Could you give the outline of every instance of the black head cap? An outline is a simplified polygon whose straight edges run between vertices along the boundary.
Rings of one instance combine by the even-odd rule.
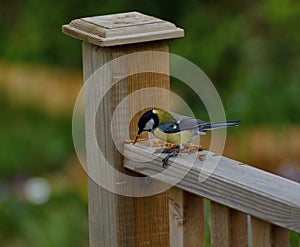
[[[140,118],[138,122],[138,126],[139,130],[138,131],[138,135],[142,133],[144,131],[149,131],[149,132],[158,126],[159,122],[159,120],[158,115],[153,112],[153,110],[148,110],[150,111],[145,112]]]

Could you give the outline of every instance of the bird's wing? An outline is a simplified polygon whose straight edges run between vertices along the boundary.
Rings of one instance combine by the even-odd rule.
[[[202,125],[207,123],[203,121],[198,119],[190,118],[186,118],[164,124],[162,124],[157,127],[165,133],[175,133],[186,130],[196,129],[200,127]]]
[[[188,130],[193,130],[197,129],[197,130],[199,134],[203,134],[208,130],[212,130],[216,129],[229,127],[233,126],[237,126],[239,125],[241,121],[237,120],[222,122],[218,122],[214,123],[210,122],[206,122],[198,119],[190,118],[186,118],[178,120],[159,125],[158,128],[165,133],[177,133],[181,131]]]

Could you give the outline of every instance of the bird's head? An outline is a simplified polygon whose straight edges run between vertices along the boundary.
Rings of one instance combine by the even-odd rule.
[[[140,118],[138,122],[138,131],[135,139],[133,142],[133,144],[135,144],[139,136],[143,131],[147,131],[150,132],[154,129],[159,125],[159,118],[157,114],[156,115],[155,110],[150,110],[146,112],[140,117]]]

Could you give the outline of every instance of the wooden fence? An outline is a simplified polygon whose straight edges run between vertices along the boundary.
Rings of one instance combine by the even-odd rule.
[[[134,137],[136,130],[137,112],[142,103],[144,107],[156,107],[168,108],[169,72],[169,63],[168,46],[160,40],[183,36],[183,30],[171,23],[135,12],[78,19],[63,27],[63,32],[83,41],[83,68],[85,83],[85,115],[87,168],[89,179],[89,220],[90,246],[109,246],[205,246],[204,208],[203,199],[210,199],[211,227],[211,246],[248,246],[248,228],[247,215],[251,215],[251,246],[289,246],[288,230],[300,233],[300,185],[296,183],[223,157],[220,164],[205,181],[199,183],[199,178],[204,170],[203,163],[212,154],[206,151],[203,162],[194,155],[185,154],[176,159],[170,168],[171,173],[164,174],[161,164],[161,158],[153,159],[153,150],[145,148],[144,143],[139,143],[135,146],[124,143],[124,133],[129,130],[130,138]],[[175,186],[161,193],[145,197],[125,196],[123,192],[127,190],[149,191],[155,184],[151,178],[145,178],[143,183],[137,183],[128,188],[129,182],[121,176],[109,170],[106,162],[117,171],[132,177],[144,175],[149,176],[159,173],[156,177],[163,184],[174,183],[174,179],[180,178]],[[157,91],[145,92],[137,98],[134,93],[150,87],[161,88]],[[109,189],[103,186],[104,181],[110,183]],[[183,174],[185,168],[193,164],[186,174]],[[118,109],[120,110],[117,119],[113,117]],[[123,100],[130,95],[134,95],[126,101]],[[101,73],[97,73],[102,68],[106,69]],[[94,81],[89,86],[88,80]],[[105,162],[100,154],[104,154]],[[125,160],[121,152],[127,157]],[[105,91],[105,97],[101,97]]]
[[[210,208],[211,212],[211,246],[248,246],[248,238],[246,234],[250,233],[252,246],[289,246],[289,229],[300,234],[300,184],[227,158],[214,155],[207,151],[200,152],[202,159],[197,158],[197,154],[183,154],[172,164],[173,168],[171,174],[163,174],[164,169],[161,165],[161,158],[153,157],[153,150],[145,148],[145,143],[139,143],[138,146],[125,145],[125,167],[141,174],[152,177],[159,172],[161,181],[172,184],[174,177],[184,177],[169,192],[169,213],[171,246],[203,246],[204,240],[204,226],[203,197],[211,200]],[[220,162],[212,174],[203,183],[199,181],[206,157],[210,157],[211,162],[220,158]],[[193,164],[191,170],[185,175],[186,170],[181,168]],[[251,230],[247,222],[247,215],[251,215]],[[139,159],[139,162],[132,161]]]

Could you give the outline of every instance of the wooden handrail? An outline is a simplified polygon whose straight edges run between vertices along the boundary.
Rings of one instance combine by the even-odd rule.
[[[135,145],[125,144],[124,151],[126,158],[124,162],[125,167],[143,175],[152,176],[160,172],[159,180],[168,183],[174,183],[174,177],[183,177],[175,186],[183,190],[206,198],[271,223],[294,231],[300,233],[300,184],[295,182],[241,163],[225,157],[221,157],[219,164],[211,175],[203,182],[199,183],[199,176],[206,157],[213,154],[205,150],[200,153],[205,154],[203,161],[199,160],[196,154],[181,154],[174,162],[171,158],[170,165],[173,161],[172,170],[169,174],[160,173],[165,170],[162,166],[161,157],[157,154],[153,154],[154,149],[145,148],[146,143],[139,143]],[[194,162],[195,162],[187,174],[184,176],[185,169],[180,169],[183,167],[187,168]],[[219,158],[216,155],[211,157]]]

